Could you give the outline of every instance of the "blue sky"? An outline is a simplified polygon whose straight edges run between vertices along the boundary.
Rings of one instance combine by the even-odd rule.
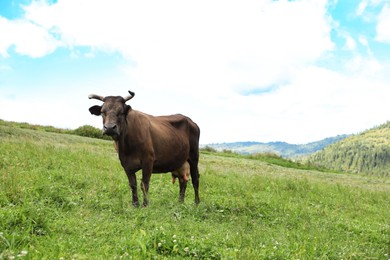
[[[201,143],[244,141],[284,141],[292,143],[305,143],[340,134],[356,133],[390,120],[390,77],[390,0],[308,0],[182,1],[176,0],[156,1],[98,0],[60,0],[56,1],[0,0],[0,119],[70,128],[88,124],[101,128],[101,119],[90,115],[87,109],[97,102],[86,97],[91,93],[102,95],[126,95],[129,89],[137,94],[130,102],[133,108],[154,115],[181,113],[189,116],[200,125],[202,132]]]

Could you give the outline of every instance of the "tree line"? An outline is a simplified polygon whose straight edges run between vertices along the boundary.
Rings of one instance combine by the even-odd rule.
[[[88,125],[81,126],[73,130],[71,129],[64,129],[58,128],[51,126],[45,126],[33,124],[31,124],[23,122],[22,123],[18,122],[14,122],[2,120],[0,118],[0,126],[2,125],[20,128],[24,129],[28,129],[48,132],[77,135],[85,137],[95,138],[107,140],[111,140],[111,137],[102,135],[102,130],[92,126]]]
[[[354,173],[361,173],[385,176],[390,176],[390,124],[388,121],[387,123],[361,133],[349,137],[339,142],[335,143],[312,155],[308,158],[308,162],[311,164],[336,170]]]

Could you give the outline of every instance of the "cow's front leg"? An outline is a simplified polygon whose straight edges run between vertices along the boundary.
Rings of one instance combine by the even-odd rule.
[[[149,184],[152,172],[152,165],[145,165],[142,170],[142,177],[141,188],[143,192],[144,199],[143,204],[144,207],[148,206],[149,202],[148,198]]]
[[[129,182],[130,187],[132,192],[132,205],[136,207],[139,207],[139,204],[137,190],[137,185],[136,176],[135,172],[126,172]]]

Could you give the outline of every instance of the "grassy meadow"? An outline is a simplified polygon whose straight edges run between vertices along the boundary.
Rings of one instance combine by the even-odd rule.
[[[279,166],[258,158],[231,157],[205,151],[201,152],[200,167],[200,204],[195,207],[192,185],[188,185],[185,203],[178,203],[179,184],[172,185],[170,174],[158,174],[152,176],[150,188],[150,206],[146,208],[135,208],[131,206],[131,197],[126,176],[119,162],[112,142],[72,135],[19,128],[0,124],[0,259],[180,259],[184,258],[217,259],[390,259],[390,177],[378,177],[362,175],[333,173]]]

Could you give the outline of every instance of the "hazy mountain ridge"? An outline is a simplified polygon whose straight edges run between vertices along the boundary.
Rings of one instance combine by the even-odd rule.
[[[277,154],[281,156],[290,158],[295,157],[312,154],[324,148],[329,145],[344,139],[349,135],[338,135],[338,136],[326,138],[322,140],[305,144],[290,144],[286,142],[270,142],[266,143],[260,142],[243,142],[221,143],[215,143],[204,145],[213,148],[219,151],[226,150],[231,150],[231,151],[243,154],[266,153],[273,153]]]
[[[338,142],[333,144],[318,152],[308,157],[308,162],[314,165],[336,170],[357,173],[362,173],[380,175],[389,175],[390,171],[390,122],[389,122],[365,131],[359,134],[352,135]]]

